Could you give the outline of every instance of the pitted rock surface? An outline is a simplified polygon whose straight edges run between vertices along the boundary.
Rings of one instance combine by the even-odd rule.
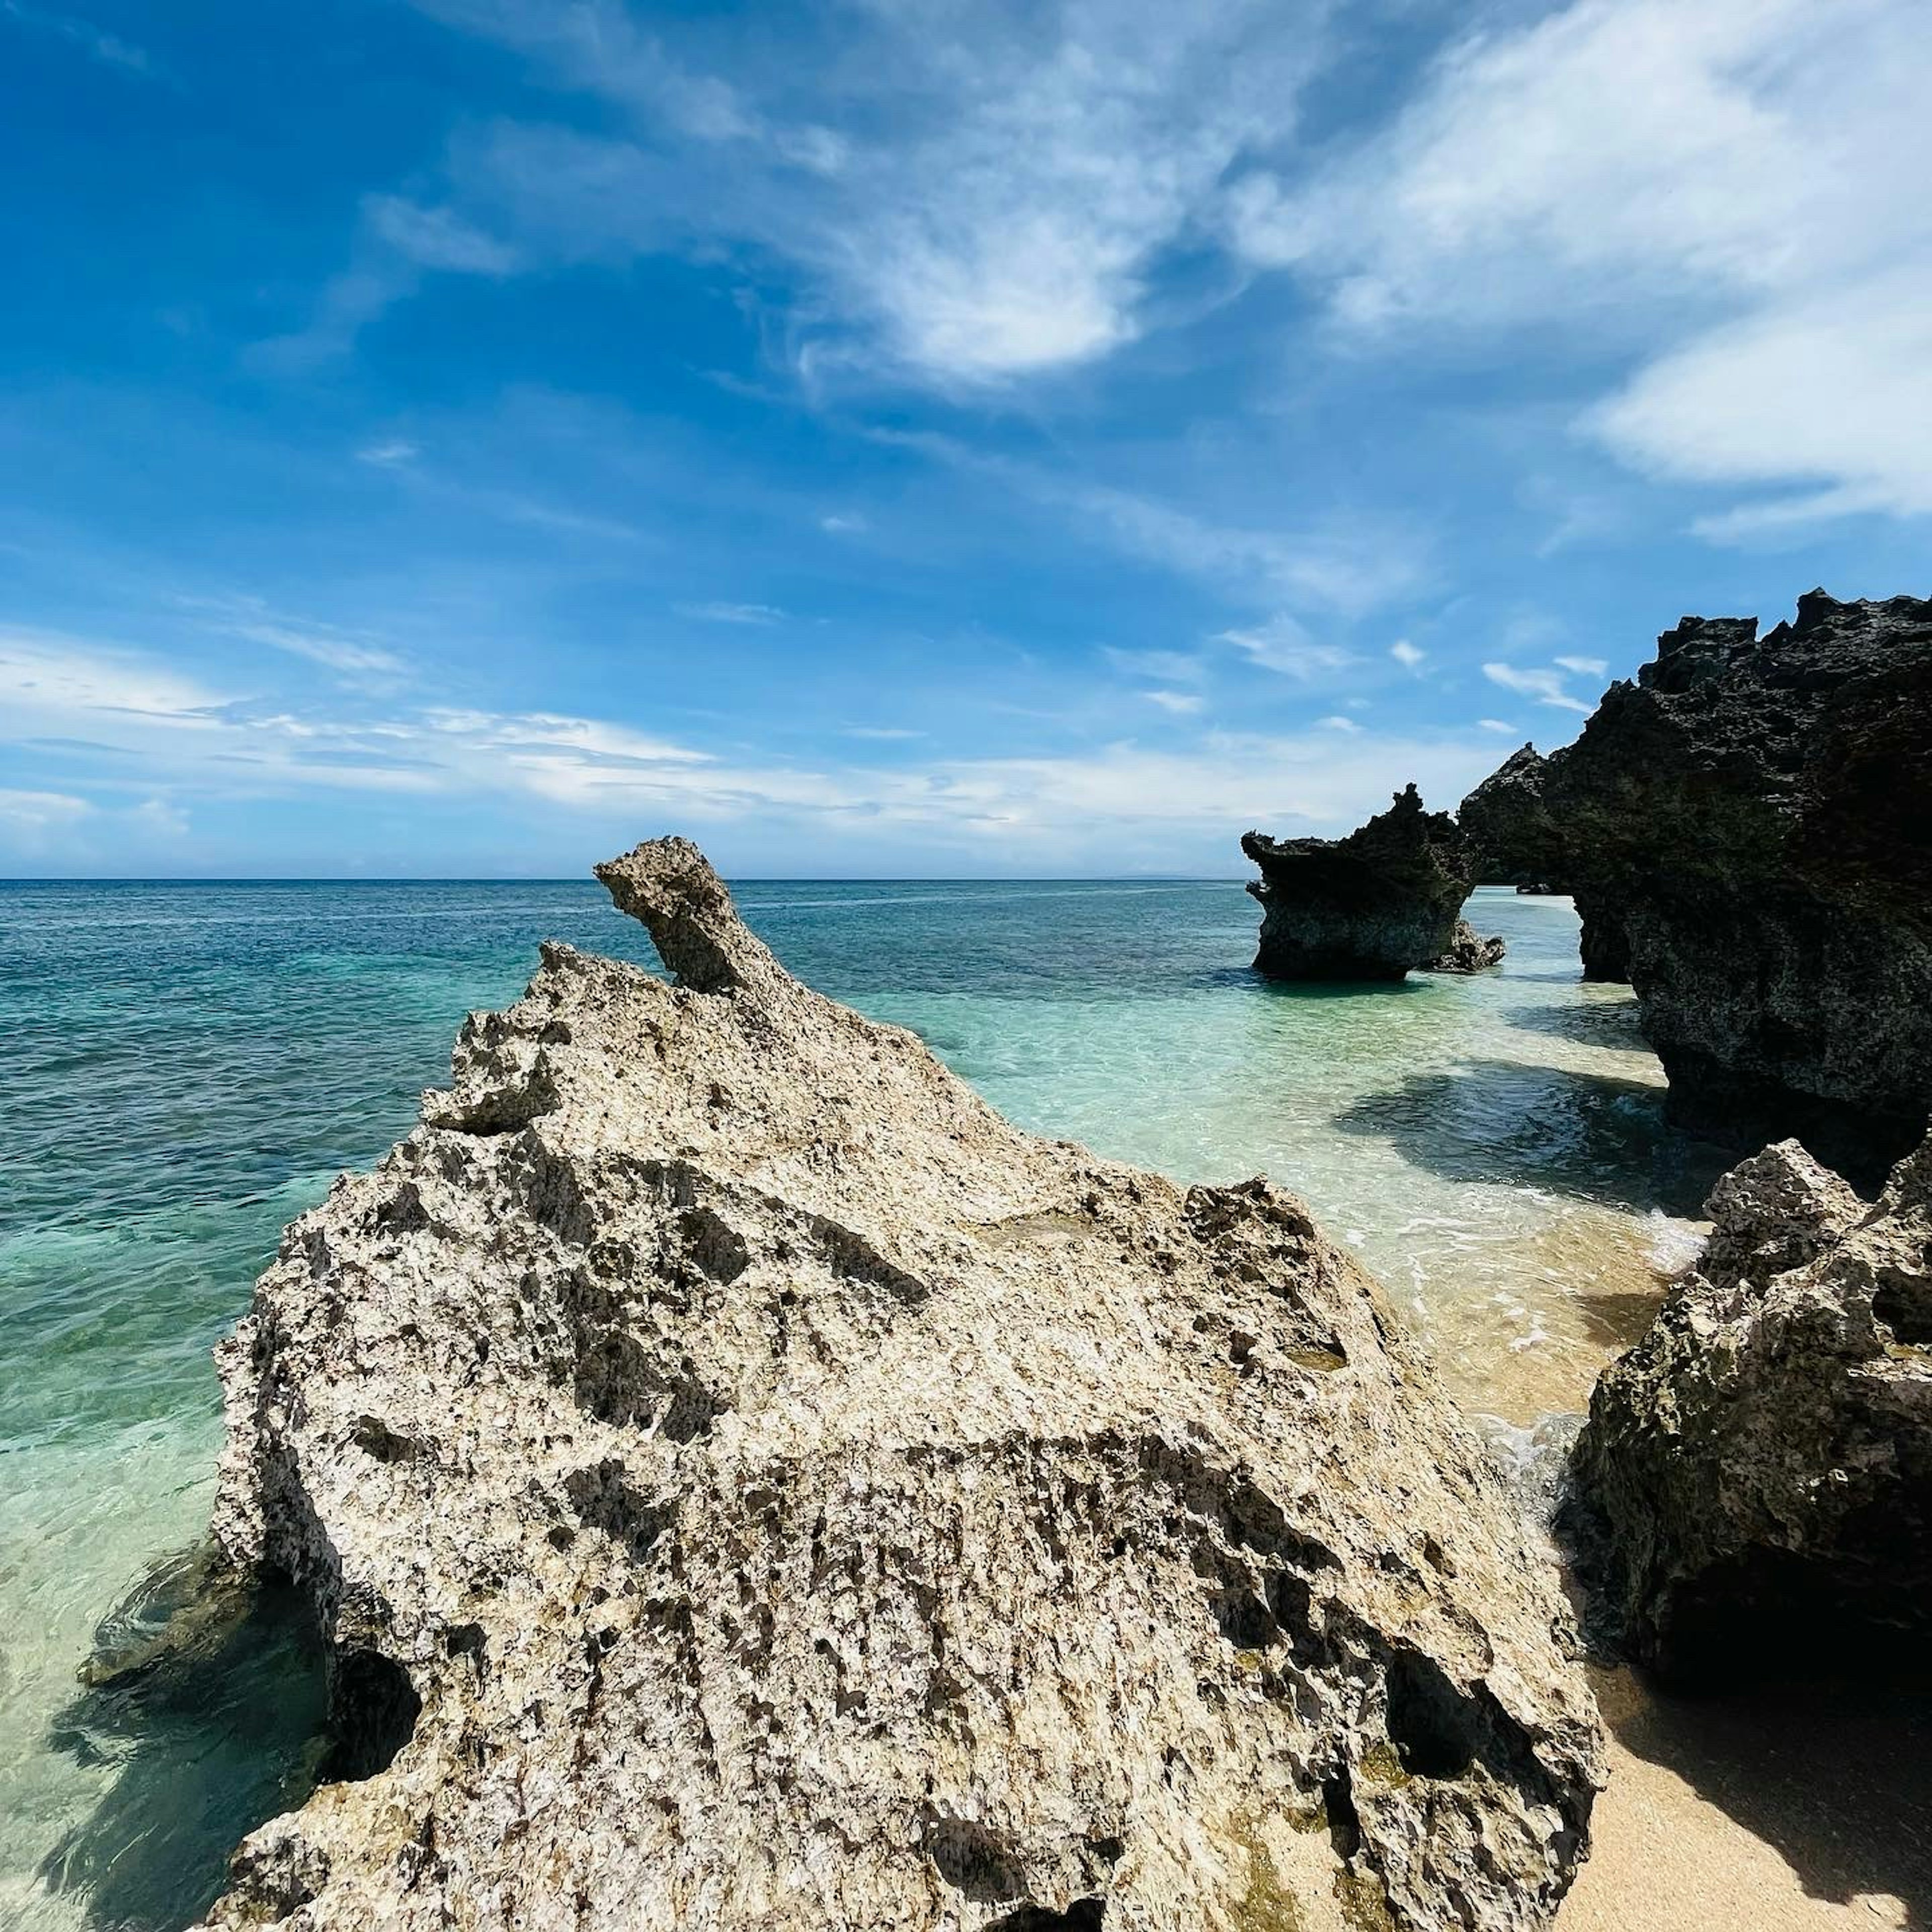
[[[221,1363],[230,1432],[214,1527],[233,1564],[289,1574],[314,1603],[334,1658],[333,1781],[245,1841],[211,1925],[475,1929],[945,1928],[965,1932],[1394,1925],[1421,1932],[1544,1925],[1580,1856],[1601,1764],[1600,1730],[1558,1592],[1480,1447],[1370,1282],[1270,1184],[1185,1188],[1009,1125],[907,1032],[870,1022],[797,985],[745,926],[694,847],[664,840],[598,869],[619,904],[645,921],[676,982],[553,945],[521,1000],[464,1025],[450,1085],[385,1161],[292,1225]]]
[[[1706,1206],[1714,1226],[1697,1265],[1676,1286],[1646,1337],[1600,1378],[1572,1458],[1568,1520],[1602,1592],[1612,1632],[1631,1654],[1690,1684],[1743,1674],[1892,1664],[1932,1627],[1932,1138],[1898,1167],[1880,1202],[1870,1206],[1792,1140],[1768,1148],[1720,1180]]]
[[[1264,908],[1255,968],[1272,978],[1313,981],[1394,981],[1449,956],[1472,879],[1469,844],[1450,814],[1427,812],[1413,783],[1395,796],[1391,807],[1343,838],[1277,840],[1251,830],[1241,838],[1242,850],[1262,874],[1246,888]]]

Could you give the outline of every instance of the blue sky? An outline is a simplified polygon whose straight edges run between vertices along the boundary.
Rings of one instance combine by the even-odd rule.
[[[1286,0],[628,8],[613,0],[320,0],[302,8],[0,0],[0,874],[571,874],[640,836],[685,830],[738,874],[1230,873],[1242,830],[1344,830],[1409,778],[1446,806],[1522,740],[1559,744],[1682,613],[1786,614],[1798,591],[1925,593],[1932,460],[1932,8],[1909,0],[1583,0],[1565,7]]]

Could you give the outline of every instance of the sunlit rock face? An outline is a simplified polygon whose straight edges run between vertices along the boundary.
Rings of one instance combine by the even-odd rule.
[[[1676,1286],[1647,1336],[1601,1377],[1572,1459],[1567,1521],[1596,1580],[1610,1626],[1628,1652],[1672,1678],[1694,1685],[1747,1673],[1894,1666],[1932,1630],[1932,1138],[1898,1166],[1881,1200],[1870,1206],[1791,1141],[1767,1148],[1720,1180],[1708,1205],[1714,1228],[1699,1262]]]
[[[871,1023],[794,982],[745,926],[694,848],[666,840],[599,868],[619,904],[646,922],[675,981],[554,945],[518,1004],[464,1024],[450,1085],[388,1158],[293,1225],[221,1363],[230,1428],[215,1529],[231,1563],[290,1575],[315,1606],[333,1657],[334,1781],[245,1841],[211,1924],[335,1928],[1531,1928],[1546,1924],[1584,1846],[1601,1742],[1558,1594],[1486,1456],[1369,1280],[1271,1185],[1186,1188],[1013,1128],[903,1030]]]
[[[1243,852],[1260,868],[1262,877],[1247,887],[1264,909],[1256,968],[1271,978],[1312,981],[1395,981],[1450,956],[1472,878],[1469,846],[1450,814],[1427,812],[1413,784],[1396,796],[1390,808],[1342,839],[1276,839],[1250,831],[1241,840]]]

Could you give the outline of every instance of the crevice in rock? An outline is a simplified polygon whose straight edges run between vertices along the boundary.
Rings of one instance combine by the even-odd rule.
[[[363,1649],[350,1652],[335,1660],[331,1688],[329,1724],[333,1742],[318,1773],[321,1782],[357,1782],[385,1772],[412,1738],[422,1707],[421,1698],[403,1666],[377,1651]]]
[[[1106,1906],[1104,1900],[1090,1897],[1077,1900],[1064,1910],[1026,1905],[989,1923],[985,1932],[1100,1932],[1105,1921]]]

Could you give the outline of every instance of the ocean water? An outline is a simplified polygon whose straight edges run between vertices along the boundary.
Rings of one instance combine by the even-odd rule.
[[[209,1348],[236,1318],[284,1222],[408,1129],[421,1088],[440,1082],[461,1014],[515,997],[547,936],[653,964],[646,935],[586,884],[0,885],[0,1924],[23,1928],[176,1928],[206,1905],[236,1838],[302,1794],[311,1770],[320,1692],[300,1620],[272,1603],[206,1627],[148,1669],[142,1648],[192,1581],[164,1566],[206,1526],[220,1426]],[[1696,1204],[1724,1160],[1663,1125],[1660,1072],[1641,1041],[1628,989],[1582,983],[1568,902],[1480,891],[1469,916],[1510,946],[1499,973],[1357,989],[1270,986],[1250,971],[1258,912],[1235,883],[744,884],[743,913],[795,973],[871,1014],[909,1025],[1014,1119],[1191,1180],[1268,1174],[1304,1195],[1334,1237],[1352,1246],[1432,1343],[1450,1385],[1503,1446],[1520,1452],[1582,1406],[1597,1368],[1642,1328],[1665,1272],[1694,1251]]]

